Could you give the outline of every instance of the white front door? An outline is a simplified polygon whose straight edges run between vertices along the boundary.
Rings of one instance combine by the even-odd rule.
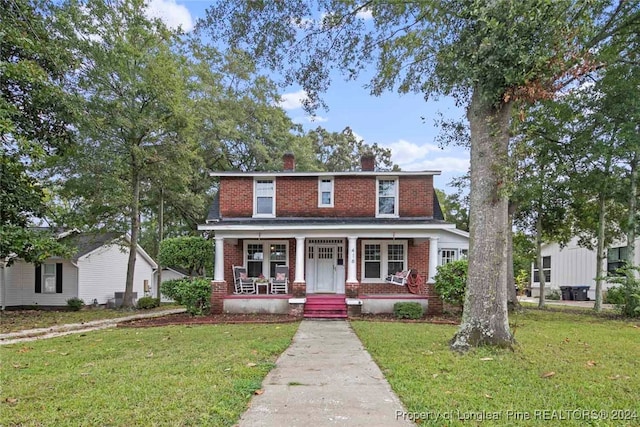
[[[316,273],[316,292],[336,293],[336,282],[335,278],[336,266],[336,246],[317,246]]]

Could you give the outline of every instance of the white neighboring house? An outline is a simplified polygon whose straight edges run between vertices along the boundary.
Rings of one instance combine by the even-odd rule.
[[[589,250],[578,245],[578,238],[574,238],[563,248],[557,242],[542,245],[543,271],[545,275],[545,288],[547,293],[553,289],[559,290],[560,286],[578,286],[582,285],[589,286],[588,296],[590,300],[595,300],[596,256],[596,250]],[[626,255],[626,239],[622,239],[609,247],[607,254],[607,271],[612,273],[618,268],[622,266]],[[532,296],[537,297],[540,293],[540,286],[537,266],[532,264]],[[634,265],[640,265],[640,236],[635,243],[636,249]],[[603,291],[617,284],[605,283],[603,285]]]
[[[177,267],[163,267],[162,270],[161,282],[163,283],[167,281],[172,280],[182,279],[189,276],[187,271]],[[163,295],[161,295],[161,302],[173,302],[175,301]],[[158,273],[156,269],[154,276],[154,294],[157,280]]]
[[[0,268],[0,303],[1,307],[28,306],[66,306],[66,301],[73,297],[79,297],[88,305],[93,303],[104,304],[115,297],[115,292],[124,292],[125,287],[128,259],[128,251],[121,245],[129,243],[128,236],[123,236],[119,233],[84,233],[74,232],[60,239],[71,247],[77,248],[76,254],[70,259],[55,257],[47,259],[39,266],[19,260],[15,261],[10,267]],[[146,294],[152,295],[154,290],[153,281],[157,264],[138,244],[134,280],[134,291],[139,299]]]

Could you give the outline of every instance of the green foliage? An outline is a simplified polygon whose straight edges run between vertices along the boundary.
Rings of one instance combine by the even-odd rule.
[[[160,304],[160,299],[151,297],[142,297],[137,300],[137,308],[140,309],[150,309],[158,307]]]
[[[435,277],[435,290],[446,303],[459,306],[463,305],[465,295],[467,278],[468,264],[468,260],[461,259],[437,267],[437,273]]]
[[[640,279],[634,275],[640,272],[640,267],[625,267],[618,270],[624,275],[616,277],[608,278],[609,282],[616,283],[620,285],[614,292],[613,298],[619,301],[615,303],[623,316],[633,318],[640,317]],[[608,296],[612,289],[607,290],[607,298]]]
[[[465,231],[469,231],[469,215],[468,200],[460,193],[446,194],[443,190],[435,189],[444,217],[445,221],[455,224],[458,229]]]
[[[211,242],[202,237],[190,236],[188,237],[179,237],[166,239],[161,242],[158,258],[161,265],[172,267],[179,267],[188,271],[192,274],[202,275],[204,266],[210,262],[213,256],[213,247]]]
[[[619,286],[615,286],[607,289],[603,299],[603,303],[608,304],[618,305],[619,306],[623,304],[625,299],[625,294],[623,288]]]
[[[75,297],[74,297],[67,300],[67,308],[71,311],[79,311],[83,308],[85,304],[83,300],[79,298]]]
[[[423,317],[424,313],[423,307],[417,302],[398,302],[394,304],[393,311],[395,317],[399,319],[419,319]]]
[[[515,283],[517,287],[519,293],[523,293],[530,284],[529,270],[520,270],[516,276],[515,279]]]
[[[561,298],[561,294],[559,290],[557,289],[552,289],[551,291],[547,293],[545,299],[550,300],[560,300]]]
[[[211,286],[209,280],[205,278],[200,278],[188,279],[181,279],[166,281],[161,284],[161,293],[167,297],[186,307],[188,313],[192,315],[202,315],[209,311],[210,305]]]

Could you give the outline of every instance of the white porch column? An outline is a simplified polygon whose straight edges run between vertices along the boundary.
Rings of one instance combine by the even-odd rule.
[[[296,260],[295,275],[294,282],[299,283],[304,283],[305,281],[304,271],[305,255],[305,238],[303,237],[296,236]]]
[[[224,281],[224,238],[215,236],[214,241],[215,239],[215,247],[214,270],[214,281]]]
[[[439,237],[430,237],[429,254],[429,260],[428,283],[434,283],[435,279],[434,279],[437,271],[436,269],[438,262],[438,243]]]
[[[352,236],[348,236],[348,265],[346,282],[357,282],[356,263],[356,256],[357,250],[356,245],[357,241],[357,237]]]

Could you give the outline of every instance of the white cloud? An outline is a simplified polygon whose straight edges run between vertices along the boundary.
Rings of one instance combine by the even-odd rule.
[[[147,16],[151,18],[160,18],[170,29],[177,29],[180,25],[184,31],[187,32],[192,31],[194,24],[191,14],[186,6],[176,3],[176,0],[149,0],[147,7]]]
[[[356,14],[356,17],[365,20],[369,20],[373,18],[372,10],[368,8],[367,8],[359,10]]]
[[[284,94],[281,96],[281,100],[278,105],[285,110],[292,110],[300,108],[303,106],[303,102],[309,98],[305,90],[298,90],[300,91],[289,93]]]
[[[306,116],[307,121],[311,123],[316,123],[327,122],[329,119],[325,117],[316,115],[312,115],[314,116]]]
[[[427,156],[428,154],[436,152],[443,152],[440,148],[433,144],[424,144],[420,145],[401,139],[389,144],[384,144],[386,147],[391,149],[394,162],[398,164],[402,167],[402,165],[419,161]]]
[[[392,151],[392,161],[397,164],[402,170],[407,171],[436,170],[449,173],[466,173],[469,168],[469,161],[468,152],[461,152],[457,158],[450,150],[444,150],[434,144],[426,143],[422,144],[418,144],[405,140],[401,139],[394,142],[386,144],[381,144]]]
[[[411,163],[406,166],[399,164],[402,170],[436,170],[441,171],[444,173],[467,173],[469,170],[469,158],[444,156],[446,157],[436,157],[432,159],[426,159],[413,163]]]

